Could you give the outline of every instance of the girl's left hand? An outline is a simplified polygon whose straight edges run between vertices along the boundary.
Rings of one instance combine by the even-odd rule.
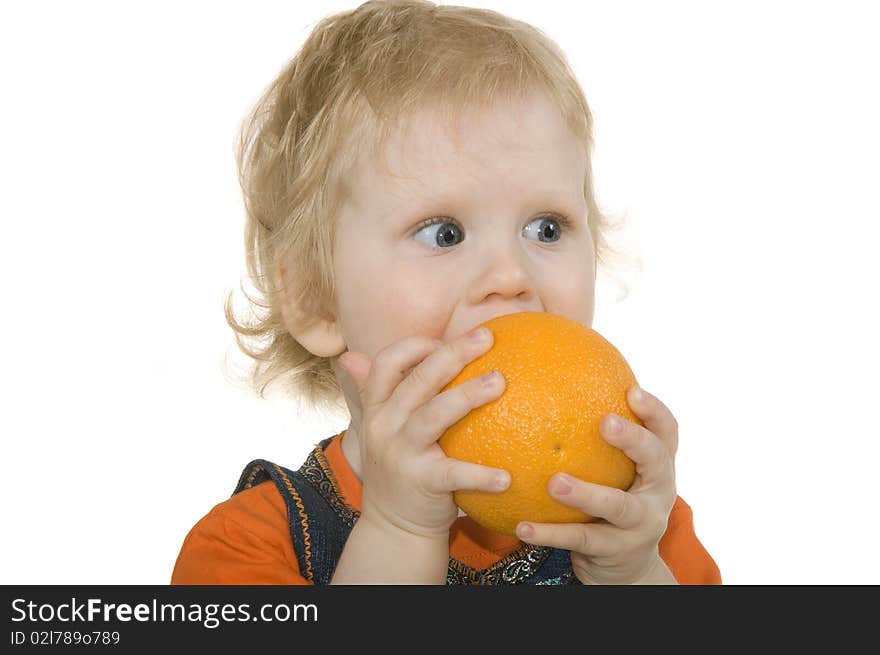
[[[548,486],[551,495],[561,503],[577,508],[599,520],[589,523],[553,524],[522,522],[517,526],[517,537],[529,543],[570,550],[573,569],[582,584],[629,584],[651,582],[675,584],[675,580],[659,556],[658,543],[665,532],[670,512],[676,499],[674,459],[678,443],[678,424],[671,412],[659,399],[645,392],[639,397],[639,387],[632,387],[627,394],[628,405],[644,423],[644,427],[611,413],[603,418],[599,432],[608,443],[623,450],[636,464],[636,479],[627,491],[588,482],[560,473],[552,477]]]

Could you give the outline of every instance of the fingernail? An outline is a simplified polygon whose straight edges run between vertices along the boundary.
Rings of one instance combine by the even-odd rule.
[[[621,424],[620,420],[613,416],[610,416],[607,421],[606,425],[606,429],[608,433],[618,433],[621,428]]]
[[[480,377],[480,382],[482,387],[493,387],[500,383],[501,379],[501,374],[497,371],[492,371],[485,374]]]
[[[568,494],[572,490],[572,486],[567,476],[563,475],[558,475],[554,483],[554,492],[559,495],[564,495]]]
[[[633,393],[633,398],[636,403],[640,403],[644,402],[646,397],[644,392],[638,387],[636,387]]]
[[[502,490],[507,489],[511,481],[509,473],[505,472],[501,472],[495,476],[493,485],[497,489]]]
[[[473,342],[478,343],[489,339],[490,333],[488,329],[484,327],[481,327],[469,333],[468,338]]]
[[[534,529],[530,525],[526,524],[522,524],[517,527],[517,534],[519,538],[524,539],[530,539],[534,534]]]

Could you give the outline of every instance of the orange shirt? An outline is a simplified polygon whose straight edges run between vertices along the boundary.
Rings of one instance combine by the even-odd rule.
[[[216,506],[194,526],[185,539],[173,570],[171,585],[247,584],[304,585],[309,583],[300,573],[290,534],[286,506],[274,483],[267,481],[242,491]],[[693,526],[691,508],[678,496],[668,520],[667,530],[659,544],[660,554],[680,584],[721,584],[719,568],[697,538]],[[498,534],[481,527],[468,517],[458,517],[450,531],[450,556],[475,569],[486,569],[520,546],[521,542],[515,537]],[[331,441],[325,452],[326,458],[339,484],[343,501],[359,512],[361,508],[361,483],[350,467],[342,451],[342,432]]]

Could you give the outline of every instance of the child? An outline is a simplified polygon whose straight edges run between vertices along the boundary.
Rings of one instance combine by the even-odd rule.
[[[639,477],[627,492],[554,476],[548,487],[558,500],[604,520],[588,524],[548,525],[522,522],[515,538],[492,533],[458,512],[451,495],[455,489],[504,490],[509,473],[447,458],[435,442],[450,424],[504,392],[500,375],[439,392],[470,361],[492,347],[492,336],[469,331],[492,317],[520,311],[545,311],[592,325],[597,264],[608,255],[607,222],[595,204],[590,165],[592,119],[584,95],[558,47],[536,28],[490,11],[413,1],[373,1],[322,20],[258,105],[243,136],[239,162],[247,212],[248,265],[270,312],[255,326],[238,325],[227,302],[227,321],[242,335],[271,337],[262,351],[238,345],[264,365],[253,374],[261,393],[272,378],[290,372],[294,391],[318,407],[345,400],[351,419],[347,430],[320,442],[297,471],[258,459],[246,468],[233,495],[197,523],[184,541],[171,584],[550,584],[721,583],[718,569],[695,535],[690,508],[676,495],[674,469],[678,424],[658,398],[630,389],[628,402],[647,427],[624,421],[616,433],[610,417],[603,418],[602,435],[637,462]]]

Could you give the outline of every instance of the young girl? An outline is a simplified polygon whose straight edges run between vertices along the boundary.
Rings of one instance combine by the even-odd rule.
[[[626,452],[638,465],[638,481],[626,492],[555,475],[548,487],[555,498],[603,520],[588,524],[546,525],[522,522],[515,537],[492,533],[458,512],[451,497],[455,489],[503,490],[509,483],[508,472],[446,458],[436,442],[441,433],[470,410],[496,399],[505,389],[500,375],[439,392],[465,365],[492,347],[492,335],[470,329],[493,317],[521,311],[552,312],[592,325],[597,267],[611,252],[605,236],[610,226],[594,199],[590,162],[592,119],[583,93],[558,46],[532,26],[489,11],[414,1],[372,1],[322,20],[255,108],[243,133],[239,162],[247,211],[248,265],[269,312],[255,325],[239,325],[227,304],[227,319],[240,335],[265,337],[261,350],[238,344],[262,365],[254,369],[254,383],[262,391],[270,381],[286,373],[294,392],[318,407],[344,402],[352,418],[346,431],[321,441],[297,471],[259,459],[247,466],[232,497],[214,507],[187,535],[172,575],[172,584],[444,584],[720,584],[719,570],[695,535],[690,508],[675,492],[676,419],[658,398],[633,388],[627,401],[646,426],[604,418],[603,438]]]

